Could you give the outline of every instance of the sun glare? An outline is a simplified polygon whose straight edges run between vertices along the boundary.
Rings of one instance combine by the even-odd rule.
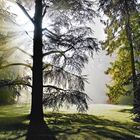
[[[31,21],[30,20],[20,8],[16,3],[8,2],[9,7],[10,11],[10,12],[14,14],[16,18],[15,17],[16,22],[24,31],[28,32],[29,35],[30,33],[30,36],[33,32],[33,25]],[[28,11],[28,12],[32,18],[33,15],[33,11]]]
[[[7,3],[9,7],[9,11],[14,14],[16,18],[15,17],[16,22],[24,31],[28,33],[28,35],[33,36],[33,32],[34,28],[33,24],[30,20],[26,15],[22,9],[15,3],[11,2],[8,1]],[[48,16],[47,19],[47,23],[46,20],[43,20],[43,28],[47,28],[45,27],[49,28],[51,24],[51,20]],[[31,19],[34,15],[34,10],[27,10],[28,13],[31,17]]]

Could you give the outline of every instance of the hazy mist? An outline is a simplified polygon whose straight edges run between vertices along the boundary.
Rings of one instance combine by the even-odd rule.
[[[104,72],[107,68],[108,67],[110,62],[112,59],[111,57],[107,56],[106,57],[106,52],[102,50],[101,50],[97,53],[95,53],[93,59],[90,59],[88,64],[86,65],[84,71],[83,69],[83,74],[87,74],[88,82],[90,83],[86,83],[85,88],[86,93],[87,93],[92,100],[91,103],[106,103],[107,99],[106,92],[106,85],[104,85],[110,81],[110,80],[109,76],[105,75]],[[95,20],[95,25],[93,27],[95,37],[99,40],[104,40],[105,38],[104,27],[103,25],[97,17]]]

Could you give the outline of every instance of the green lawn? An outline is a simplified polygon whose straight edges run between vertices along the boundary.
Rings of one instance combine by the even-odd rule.
[[[140,124],[138,123],[134,123],[131,119],[132,114],[130,112],[131,106],[127,106],[103,105],[104,104],[100,105],[96,104],[98,105],[90,105],[87,114],[77,114],[74,109],[64,109],[62,110],[58,113],[54,113],[46,111],[45,114],[45,120],[48,126],[49,132],[51,132],[50,135],[54,135],[57,140],[135,140],[140,139]],[[0,109],[0,140],[25,140],[26,138],[28,127],[28,123],[29,123],[27,115],[29,114],[29,106],[27,105],[13,105],[11,106],[1,106]],[[36,130],[39,131],[39,129]],[[42,139],[37,139],[40,140]],[[47,139],[50,140],[52,139]]]

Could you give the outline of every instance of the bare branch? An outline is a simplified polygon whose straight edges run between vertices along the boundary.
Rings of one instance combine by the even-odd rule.
[[[22,49],[18,47],[14,47],[16,48],[25,54],[32,58],[33,58],[33,56],[27,52]]]
[[[32,17],[31,19],[31,17],[23,6],[18,2],[16,2],[17,4],[25,14],[30,20],[34,25],[34,21]]]
[[[65,53],[71,50],[72,49],[74,48],[72,47],[68,48],[67,50],[63,51],[59,51],[59,50],[47,52],[43,54],[43,57],[51,54],[58,53],[64,56],[64,58],[65,56],[66,58]]]
[[[43,54],[43,57],[49,55],[56,53],[58,53],[62,55],[64,55],[64,51],[60,51],[56,50],[57,51],[50,51]]]
[[[53,85],[43,85],[44,88],[52,88],[53,89],[58,90],[67,91],[63,89],[55,86]]]
[[[43,12],[42,17],[44,17],[46,13],[46,11],[48,7],[47,5],[46,5]]]
[[[56,37],[60,37],[59,36],[48,29],[47,28],[43,28],[42,31],[47,31],[48,32],[52,35]]]

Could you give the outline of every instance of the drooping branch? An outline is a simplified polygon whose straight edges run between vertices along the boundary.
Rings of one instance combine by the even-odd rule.
[[[0,69],[2,69],[13,66],[24,66],[30,68],[32,71],[32,66],[29,65],[24,63],[10,63],[12,64],[8,64],[6,65],[0,66]]]
[[[56,50],[54,51],[50,51],[43,54],[43,56],[47,56],[53,54],[57,54],[58,53],[66,58],[65,53],[71,50],[72,49],[74,48],[72,47],[68,48],[67,50],[63,51]]]
[[[91,31],[89,30],[91,30],[88,26],[86,29],[83,27],[79,27],[77,28],[72,30],[72,29],[70,30],[65,34],[58,36],[57,35],[48,37],[49,36],[47,31],[46,30],[47,38],[45,42],[44,40],[44,51],[47,53],[44,53],[44,57],[45,56],[51,55],[49,57],[51,56],[50,63],[56,66],[71,70],[75,72],[81,73],[82,69],[84,66],[84,64],[88,62],[88,57],[93,55],[93,50],[98,51],[98,45],[97,40],[89,35]]]
[[[33,87],[29,84],[25,83],[24,83],[20,81],[16,81],[14,82],[6,83],[2,84],[0,83],[1,84],[0,87],[0,88],[5,87],[13,86],[20,85],[27,86],[31,88]]]
[[[51,88],[57,90],[59,90],[66,91],[66,90],[53,85],[43,85],[43,88]]]
[[[28,76],[27,77],[24,77],[19,79],[19,78],[12,80],[11,79],[4,79],[4,80],[0,80],[0,88],[3,88],[3,87],[11,87],[11,86],[24,86],[24,87],[29,87],[32,88],[32,86],[31,83],[29,82],[30,79],[29,78]],[[28,77],[28,78],[27,78]]]
[[[48,84],[50,83],[52,86],[52,84],[58,87],[59,88],[66,88],[68,91],[68,89],[75,90],[84,91],[84,82],[87,82],[87,80],[85,76],[86,75],[77,75],[74,73],[70,73],[72,72],[67,71],[63,68],[52,65],[52,66],[44,71],[44,82]]]
[[[45,28],[44,30],[44,32],[45,30],[44,35],[47,39],[46,43],[44,39],[44,46],[45,50],[51,51],[50,50],[54,51],[55,49],[55,51],[61,48],[65,48],[70,49],[68,48],[73,48],[73,50],[76,50],[77,48],[77,51],[83,50],[84,51],[90,51],[88,52],[94,51],[92,50],[98,51],[99,47],[98,49],[98,44],[96,39],[91,36],[91,34],[93,35],[91,31],[91,28],[87,27],[88,28],[80,27],[75,28],[77,29],[72,29],[68,30],[68,32],[64,34],[57,35],[57,34],[52,32]],[[50,48],[49,42],[53,47]],[[46,49],[45,47],[46,45]]]
[[[53,110],[59,110],[59,108],[64,106],[66,107],[70,107],[70,105],[76,105],[78,112],[85,112],[88,108],[88,106],[86,100],[87,100],[91,99],[87,96],[88,95],[84,93],[77,90],[67,90],[56,87],[57,86],[46,85],[46,91],[45,89],[44,94],[43,103],[45,107],[53,108]]]
[[[57,69],[58,71],[62,71],[68,74],[70,74],[71,76],[77,77],[77,78],[81,78],[81,75],[80,76],[73,73],[71,73],[69,71],[67,71],[63,67],[59,67],[51,64],[46,64],[43,69],[44,70],[47,69],[48,67],[51,67],[51,70],[49,70],[50,73],[53,72],[53,68]],[[50,74],[48,73],[48,69],[45,74]],[[87,80],[85,79],[85,80]],[[44,75],[45,76],[45,75]],[[85,75],[84,75],[85,76]],[[87,81],[86,82],[87,82]]]

